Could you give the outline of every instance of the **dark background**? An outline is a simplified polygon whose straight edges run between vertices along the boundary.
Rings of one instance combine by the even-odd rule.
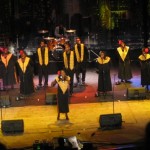
[[[67,29],[73,29],[77,31],[74,37],[80,37],[87,46],[90,51],[90,56],[92,60],[96,57],[95,52],[97,55],[100,50],[112,51],[110,52],[110,56],[118,46],[118,39],[124,40],[127,45],[130,46],[131,51],[132,59],[136,59],[139,54],[140,54],[143,47],[149,47],[150,41],[150,29],[149,25],[150,15],[150,0],[81,0],[17,0],[0,0],[0,46],[4,46],[13,47],[14,52],[19,49],[25,49],[30,56],[35,52],[38,45],[38,41],[44,36],[44,37],[48,36],[53,37],[55,28],[59,23],[63,23]],[[39,34],[38,30],[48,30],[48,33],[44,34]]]

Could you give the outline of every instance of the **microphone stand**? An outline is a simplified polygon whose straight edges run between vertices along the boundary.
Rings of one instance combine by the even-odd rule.
[[[1,93],[1,89],[0,92],[0,102],[1,114],[1,122],[3,120],[3,116],[2,105]]]
[[[103,67],[105,66],[102,66],[102,70],[103,78],[102,76],[103,82],[103,95],[104,99],[105,99],[107,95],[105,90],[106,86],[105,84],[107,83],[104,83],[105,77],[105,72]],[[103,62],[103,59],[102,60]]]
[[[96,57],[99,57],[99,55],[92,50],[88,50],[89,54],[89,61],[91,61],[90,53],[92,52]],[[94,60],[95,60],[95,59],[94,58]]]
[[[113,115],[115,113],[114,110],[114,97],[115,99],[114,94],[115,82],[115,78],[116,74],[114,74],[114,79],[113,88],[112,93],[113,91]]]
[[[25,79],[24,74],[24,59],[23,61],[23,91],[25,94],[25,80],[24,77]],[[23,100],[25,97],[23,93],[23,95]]]
[[[6,62],[6,67],[5,65],[6,73],[5,71],[6,75],[6,78],[5,85],[3,85],[6,91],[7,91],[8,85],[8,81],[7,68],[8,64],[7,59],[7,54],[5,58]]]
[[[17,34],[16,41],[16,45],[18,51],[19,45],[19,43],[18,36]]]
[[[88,32],[87,46],[88,45],[88,53],[89,53],[89,58],[88,59],[89,59],[89,63],[91,61],[91,56],[90,55],[91,55],[91,52],[96,56],[99,57],[99,55],[92,50],[90,48],[92,47],[90,45],[92,44],[90,43],[90,33]],[[95,44],[95,40],[94,40],[94,44]],[[94,39],[95,39],[95,38]]]
[[[23,70],[22,68],[23,76],[22,81],[21,81],[23,85],[23,92],[25,92],[24,77],[24,61],[23,64]],[[25,98],[24,93],[22,94],[20,93],[18,97],[17,96],[16,100],[20,100]],[[21,84],[21,83],[20,82],[20,84]],[[20,86],[20,88],[21,88],[21,87]],[[20,96],[20,94],[21,94],[21,95]]]

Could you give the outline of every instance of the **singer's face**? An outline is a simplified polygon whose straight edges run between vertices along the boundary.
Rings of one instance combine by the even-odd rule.
[[[77,44],[81,44],[81,40],[79,39],[77,39],[76,42]]]
[[[102,51],[100,54],[101,59],[102,58],[104,58],[104,53]]]
[[[125,45],[126,44],[122,42],[121,45],[121,47],[124,47]]]
[[[45,46],[45,44],[46,43],[42,42],[40,44],[41,47]]]
[[[8,49],[6,47],[4,50],[5,55],[7,52],[8,54]]]
[[[22,59],[26,57],[25,53],[23,53],[21,57]]]
[[[66,44],[65,46],[65,50],[68,51],[70,50],[70,46]]]
[[[61,75],[64,77],[66,75],[64,71],[65,70],[61,70]]]
[[[144,52],[146,51],[141,52],[143,53],[143,55],[147,54]]]

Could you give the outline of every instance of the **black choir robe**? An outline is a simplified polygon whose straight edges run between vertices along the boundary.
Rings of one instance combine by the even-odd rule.
[[[103,92],[112,91],[112,86],[110,74],[110,57],[107,56],[104,60],[99,57],[96,59],[98,64],[98,87],[97,91],[99,92]]]
[[[3,86],[11,85],[11,86],[15,84],[16,84],[17,80],[16,71],[16,65],[17,59],[13,54],[9,53],[5,55],[7,55],[5,58],[2,54],[1,57],[1,74],[3,81]]]
[[[68,54],[66,51],[63,53],[63,60],[64,66],[64,70],[66,73],[66,75],[70,77],[70,94],[74,93],[73,92],[73,87],[74,73],[75,59],[74,51],[70,51]]]
[[[58,78],[60,77],[56,77],[54,81],[52,82],[52,86],[56,86],[54,85],[58,84],[57,101],[58,111],[60,113],[68,113],[69,111],[69,87],[70,77],[68,76],[66,78],[67,80],[62,81],[62,80]]]
[[[28,56],[27,58],[26,56],[25,61],[23,64],[20,57],[20,59],[18,59],[18,67],[20,82],[20,94],[27,95],[32,94],[34,91],[33,75],[33,64],[30,58]]]
[[[117,48],[119,60],[118,76],[119,79],[124,80],[128,80],[132,78],[131,66],[130,62],[129,51],[129,47],[127,46],[125,46],[123,50],[121,47],[119,47]]]
[[[142,86],[146,85],[150,85],[150,54],[144,54],[146,55],[141,55],[140,54],[139,59],[141,66],[141,84]]]

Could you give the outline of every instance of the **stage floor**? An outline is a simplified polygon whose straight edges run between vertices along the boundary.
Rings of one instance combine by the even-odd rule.
[[[146,124],[150,121],[150,108],[149,93],[147,93],[146,99],[128,100],[126,96],[126,92],[127,88],[132,87],[141,87],[140,82],[140,72],[138,68],[134,68],[133,73],[133,78],[131,79],[131,83],[123,83],[119,85],[113,84],[118,81],[117,74],[117,69],[112,69],[111,74],[112,81],[114,88],[114,93],[112,92],[105,97],[95,97],[95,93],[97,88],[97,75],[96,70],[87,70],[86,83],[87,85],[84,87],[80,86],[75,88],[73,95],[70,99],[70,109],[69,116],[70,120],[66,122],[64,114],[61,115],[61,120],[57,121],[57,105],[45,105],[45,93],[51,91],[51,88],[43,89],[37,91],[32,95],[22,100],[18,101],[14,100],[19,91],[18,84],[14,90],[5,91],[1,91],[1,95],[6,94],[10,95],[11,101],[11,106],[7,108],[1,108],[1,120],[14,120],[23,119],[24,123],[24,133],[18,135],[16,134],[6,135],[1,132],[0,139],[1,142],[6,144],[8,148],[14,148],[29,147],[33,144],[35,140],[44,140],[51,141],[54,137],[65,136],[63,137],[75,136],[82,141],[90,141],[94,143],[98,143],[100,147],[111,147],[112,144],[118,144],[133,143],[142,140],[144,136],[144,132]],[[100,115],[107,114],[112,114],[115,113],[121,113],[122,117],[122,124],[121,129],[111,130],[104,130],[100,129],[100,123],[99,119]],[[49,75],[49,85],[54,79],[56,75]],[[35,84],[37,84],[37,77],[35,77]],[[114,94],[114,98],[110,95]]]
[[[140,82],[140,68],[136,67],[135,66],[132,70],[133,76],[129,83],[122,83],[118,85],[115,83],[119,81],[119,80],[117,76],[117,69],[113,68],[111,71],[111,79],[112,83],[113,91],[107,92],[106,96],[102,94],[98,97],[94,97],[97,90],[98,75],[96,71],[98,70],[94,69],[89,69],[87,70],[86,79],[86,86],[80,86],[74,87],[74,92],[72,96],[70,98],[70,104],[86,103],[90,103],[116,101],[123,101],[130,100],[127,96],[127,90],[130,88],[141,88]],[[19,85],[16,85],[14,90],[1,91],[1,96],[9,96],[11,103],[11,107],[31,106],[32,105],[45,105],[46,103],[45,98],[46,100],[46,93],[57,93],[57,86],[56,86],[52,88],[50,87],[51,83],[55,78],[57,74],[52,75],[49,75],[49,86],[46,88],[44,88],[36,90],[36,92],[31,95],[27,96],[21,100],[20,101],[16,101],[16,99],[19,95]],[[35,76],[34,79],[35,86],[39,85],[38,84],[38,76]],[[150,99],[150,94],[146,91],[146,99]],[[74,76],[74,83],[76,83],[76,80]]]

